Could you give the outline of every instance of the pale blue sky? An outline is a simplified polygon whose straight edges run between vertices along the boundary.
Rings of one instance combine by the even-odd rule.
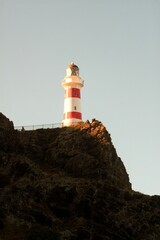
[[[85,81],[85,86],[82,90],[82,100],[83,120],[95,118],[101,120],[111,134],[114,146],[125,165],[134,189],[147,194],[160,194],[160,92],[160,0],[30,0],[0,0],[0,111],[13,120],[15,125],[28,125],[46,123],[60,123],[63,115],[63,90],[60,84],[65,74],[65,69],[72,60],[79,66],[81,76]]]

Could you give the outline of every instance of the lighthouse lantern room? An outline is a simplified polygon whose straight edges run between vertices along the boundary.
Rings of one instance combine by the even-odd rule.
[[[63,80],[61,84],[64,89],[64,113],[63,117],[62,126],[69,126],[75,123],[80,122],[82,121],[81,102],[81,96],[80,89],[84,86],[84,82],[79,75],[79,68],[73,62],[67,67],[66,72],[66,76]]]

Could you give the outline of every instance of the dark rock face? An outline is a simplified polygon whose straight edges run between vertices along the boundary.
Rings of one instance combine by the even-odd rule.
[[[120,187],[130,189],[129,179],[123,164],[119,157],[117,156],[116,151],[112,145],[110,136],[107,131],[105,127],[98,121],[93,121],[92,123],[78,124],[71,128],[66,128],[60,129],[59,134],[55,140],[50,144],[47,152],[45,161],[51,166],[62,169],[69,175],[73,177],[80,178],[84,178],[102,180],[102,179]]]
[[[14,129],[13,124],[13,122],[12,122],[7,118],[0,112],[0,130],[3,130],[1,129],[6,130],[13,130]]]
[[[101,122],[95,120],[81,124],[66,128],[61,128],[31,131],[14,131],[11,123],[8,119],[8,124],[4,124],[0,131],[0,239],[9,240],[100,240],[123,240],[160,239],[160,197],[156,196],[150,197],[133,191],[129,182],[129,178],[122,161],[117,155],[109,134]]]

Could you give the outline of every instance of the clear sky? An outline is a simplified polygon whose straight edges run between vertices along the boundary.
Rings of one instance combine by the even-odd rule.
[[[24,125],[57,123],[61,122],[63,114],[63,90],[60,84],[65,75],[65,69],[72,60],[80,67],[80,76],[85,80],[85,86],[82,90],[82,100],[83,120],[95,118],[101,120],[111,134],[112,140],[118,154],[125,164],[133,189],[151,195],[156,194],[160,195],[160,0],[40,0],[0,0],[0,111],[13,121],[15,125]]]

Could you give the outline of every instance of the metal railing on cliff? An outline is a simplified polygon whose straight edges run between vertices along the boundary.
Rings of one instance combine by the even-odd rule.
[[[58,128],[62,127],[62,123],[55,123],[53,124],[45,124],[35,125],[21,126],[15,126],[14,129],[20,131],[29,131],[41,129],[49,129]]]

